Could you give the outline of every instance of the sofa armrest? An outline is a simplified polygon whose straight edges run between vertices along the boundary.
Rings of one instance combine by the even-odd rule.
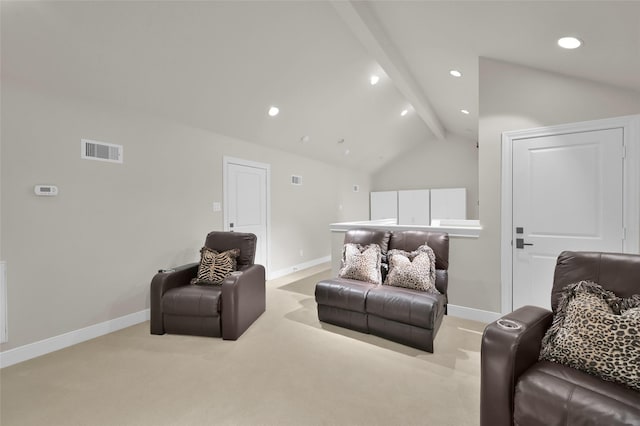
[[[150,330],[151,334],[165,334],[162,316],[162,296],[169,290],[173,288],[189,284],[190,280],[196,276],[199,263],[196,262],[177,267],[170,272],[159,272],[152,279],[150,287]]]
[[[222,285],[222,306],[221,310],[222,332],[223,339],[228,340],[235,340],[242,335],[245,330],[265,311],[266,301],[266,293],[265,270],[262,265],[254,264],[242,269],[226,278]]]
[[[488,325],[483,332],[481,351],[481,426],[505,426],[513,424],[513,405],[515,385],[520,375],[538,360],[542,338],[551,324],[553,316],[552,312],[542,308],[531,306],[525,306]]]

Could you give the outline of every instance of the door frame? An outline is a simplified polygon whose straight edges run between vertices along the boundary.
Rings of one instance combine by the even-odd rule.
[[[503,132],[502,137],[501,225],[501,306],[503,315],[513,310],[513,263],[512,242],[513,220],[513,200],[512,196],[513,184],[512,144],[519,140],[532,138],[617,128],[623,128],[623,225],[625,229],[625,237],[623,241],[623,253],[640,253],[640,115],[627,116],[529,129]]]
[[[232,164],[263,169],[266,171],[266,198],[265,202],[266,214],[266,240],[265,266],[264,264],[267,279],[269,277],[270,265],[271,219],[271,171],[270,164],[252,161],[229,156],[223,156],[223,227],[224,231],[229,231],[228,192],[227,193],[228,176],[228,166]]]

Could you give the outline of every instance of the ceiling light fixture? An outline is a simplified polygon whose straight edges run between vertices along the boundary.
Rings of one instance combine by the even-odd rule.
[[[462,75],[462,73],[460,71],[453,69],[449,71],[449,73],[450,75],[456,77],[461,77]]]
[[[466,115],[470,114],[470,112],[469,111],[465,109],[461,109],[460,112]]]
[[[579,39],[575,37],[563,37],[557,40],[557,42],[559,46],[565,49],[575,49],[581,46],[583,42]]]
[[[370,80],[370,84],[372,85],[376,85],[379,81],[379,76],[375,75],[371,75]]]
[[[406,109],[405,109],[401,111],[400,115],[404,117],[405,116],[408,114],[408,110]]]
[[[268,115],[272,117],[274,117],[278,115],[279,113],[279,108],[275,106],[271,106],[268,111]]]

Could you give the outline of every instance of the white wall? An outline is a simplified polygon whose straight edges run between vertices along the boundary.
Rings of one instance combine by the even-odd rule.
[[[446,140],[426,142],[396,158],[372,175],[372,186],[374,191],[444,188],[467,188],[467,219],[478,219],[478,150],[476,146],[476,142],[460,136],[449,135]]]
[[[271,164],[271,271],[283,270],[330,254],[329,224],[341,220],[362,220],[368,217],[368,204],[361,199],[370,191],[370,177],[284,152],[107,106],[36,92],[14,82],[2,80],[1,230],[0,249],[9,271],[9,342],[0,346],[0,350],[6,350],[143,310],[149,307],[149,282],[157,269],[195,261],[208,231],[223,229],[222,213],[212,212],[212,201],[222,201],[222,157],[226,155]],[[80,138],[124,145],[124,165],[80,159]],[[42,183],[59,185],[58,197],[34,197],[33,186]],[[304,184],[298,187],[289,184],[290,174],[303,174]],[[349,193],[353,183],[360,184],[361,193]]]

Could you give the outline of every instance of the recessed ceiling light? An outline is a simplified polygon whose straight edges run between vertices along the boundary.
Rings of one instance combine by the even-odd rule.
[[[279,108],[275,106],[271,106],[268,111],[268,115],[272,117],[273,117],[279,114]]]
[[[370,80],[370,84],[372,85],[376,85],[379,81],[379,76],[375,75],[371,75]]]
[[[462,75],[462,73],[460,71],[453,69],[449,71],[450,75],[451,75],[455,77],[461,77]]]
[[[344,152],[344,155],[347,156],[350,154],[350,150],[348,149],[347,148]]]
[[[563,37],[559,39],[558,40],[558,45],[563,48],[568,49],[575,49],[581,46],[583,42],[579,39],[575,37]]]
[[[401,111],[400,115],[402,116],[406,116],[408,113],[408,109],[405,109]]]
[[[461,109],[460,111],[462,111],[460,112],[466,115],[470,114],[470,112],[469,111],[465,109]]]

